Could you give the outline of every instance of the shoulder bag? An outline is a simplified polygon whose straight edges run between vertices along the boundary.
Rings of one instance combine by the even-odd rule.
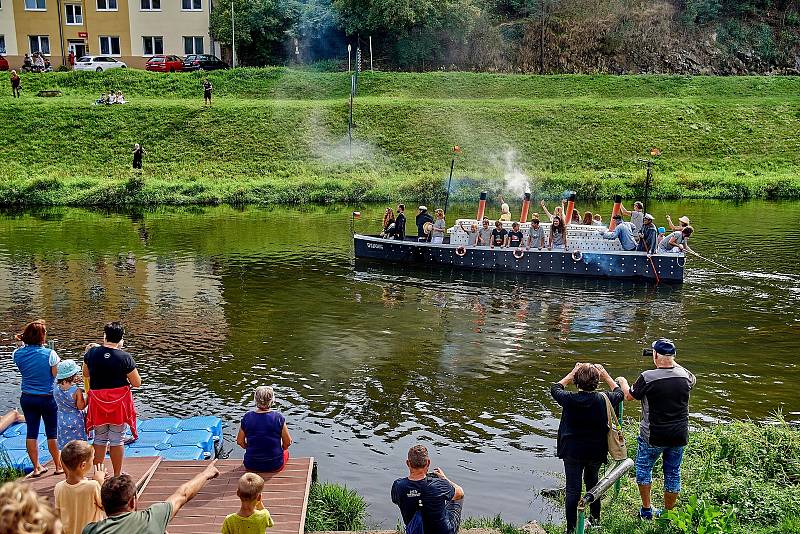
[[[627,447],[623,431],[619,422],[617,416],[607,395],[600,393],[605,402],[607,411],[607,423],[609,428],[607,438],[608,446],[608,450],[613,460],[618,461],[624,460],[628,457],[627,452]]]

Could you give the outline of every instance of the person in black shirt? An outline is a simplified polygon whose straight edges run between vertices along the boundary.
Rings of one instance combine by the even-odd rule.
[[[624,393],[602,366],[586,363],[577,363],[571,372],[566,375],[561,381],[551,386],[551,394],[554,399],[563,409],[558,431],[557,444],[557,456],[563,460],[566,478],[566,497],[565,502],[567,526],[567,533],[574,532],[577,522],[577,507],[582,494],[582,479],[587,491],[598,483],[601,464],[606,461],[608,453],[608,443],[607,438],[609,427],[606,400],[603,396],[607,397],[614,409],[624,400]],[[591,517],[595,523],[599,522],[601,504],[598,500],[591,505]],[[610,387],[611,392],[599,393],[595,391],[601,379]],[[569,392],[564,388],[573,382],[578,388],[578,393]]]
[[[142,170],[142,163],[143,155],[146,153],[143,148],[140,144],[136,143],[134,146],[133,157],[133,164],[132,162],[133,169],[137,169]]]
[[[419,241],[428,241],[431,235],[425,234],[424,227],[427,222],[433,223],[434,221],[433,217],[428,213],[426,206],[422,205],[419,208],[419,212],[416,218],[415,222],[418,229],[418,237]]]
[[[512,224],[512,231],[508,233],[507,238],[507,246],[512,248],[521,247],[523,240],[523,234],[520,230],[520,225],[517,221]]]
[[[689,421],[689,395],[696,383],[695,376],[675,362],[676,348],[672,341],[662,338],[652,344],[652,356],[655,369],[643,371],[631,388],[623,376],[617,379],[627,400],[638,400],[642,402],[642,411],[636,463],[636,478],[642,501],[641,518],[650,520],[661,512],[652,508],[651,499],[652,471],[657,458],[663,457],[664,482],[664,505],[667,510],[674,509],[681,488],[680,469],[685,447],[688,443]]]
[[[392,238],[403,241],[405,238],[405,230],[406,218],[404,214],[405,207],[404,204],[399,204],[397,207],[397,215],[395,221],[395,226],[392,234]]]
[[[460,527],[464,493],[462,488],[448,479],[440,468],[435,469],[432,477],[428,472],[431,464],[427,449],[421,445],[416,445],[409,450],[406,463],[409,469],[409,477],[395,480],[391,490],[392,502],[399,506],[408,534],[417,534],[418,529],[414,529],[412,525],[416,524],[415,516],[419,515],[423,528],[424,534],[456,534]]]
[[[211,82],[206,78],[202,84],[203,88],[204,96],[204,105],[211,105],[213,86]]]
[[[508,233],[502,226],[502,222],[498,220],[495,223],[495,229],[491,233],[492,238],[491,241],[491,248],[495,248],[495,246],[504,247],[507,245],[506,240]]]

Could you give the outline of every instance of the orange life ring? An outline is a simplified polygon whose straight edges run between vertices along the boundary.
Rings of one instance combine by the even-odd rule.
[[[524,255],[524,251],[521,247],[517,247],[513,252],[513,256],[518,260],[521,259]]]
[[[455,253],[458,256],[462,257],[466,255],[467,249],[463,245],[456,248]]]

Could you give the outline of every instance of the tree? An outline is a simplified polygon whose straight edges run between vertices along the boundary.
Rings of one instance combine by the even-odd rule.
[[[210,31],[215,40],[230,46],[232,41],[231,8],[233,4],[236,30],[235,40],[237,56],[241,63],[247,65],[262,65],[280,63],[284,62],[286,33],[290,26],[292,15],[292,3],[286,0],[222,0],[214,4],[210,18]]]

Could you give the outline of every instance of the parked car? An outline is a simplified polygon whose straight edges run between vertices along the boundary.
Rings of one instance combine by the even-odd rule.
[[[185,57],[183,65],[183,71],[208,70],[226,69],[230,67],[227,64],[215,56],[202,54],[192,54]]]
[[[160,72],[175,72],[184,70],[184,60],[178,56],[172,55],[154,55],[146,62],[146,70]]]
[[[5,71],[9,70],[9,64],[7,60],[2,56],[0,54],[0,71]]]
[[[83,56],[77,60],[74,66],[74,70],[91,71],[101,72],[112,69],[119,68],[127,68],[126,64],[112,57],[104,56]]]

